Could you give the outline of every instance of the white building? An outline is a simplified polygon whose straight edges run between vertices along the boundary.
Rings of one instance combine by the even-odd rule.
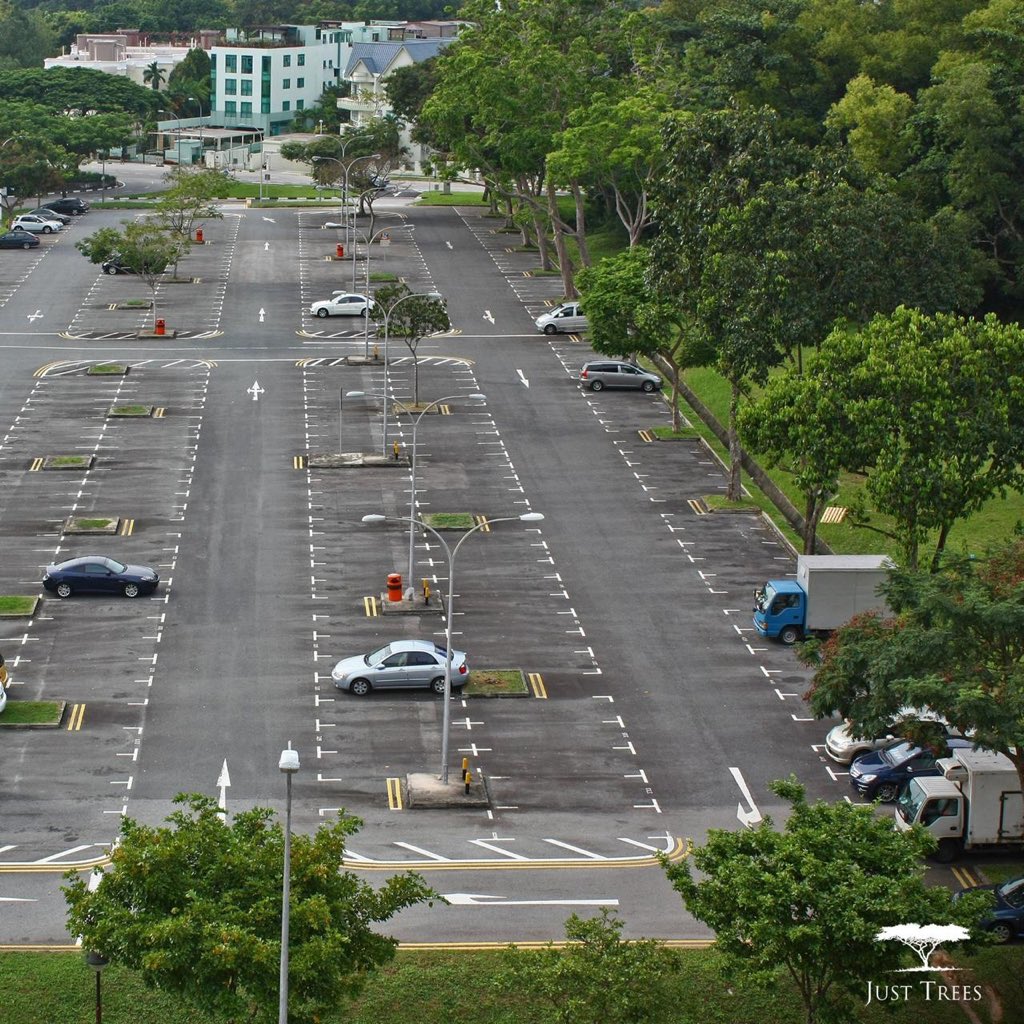
[[[109,34],[80,34],[70,48],[70,53],[44,60],[44,68],[87,68],[129,79],[140,86],[151,87],[144,74],[151,65],[156,64],[163,73],[161,88],[165,87],[172,70],[185,59],[192,48],[202,47],[203,41],[199,39],[193,40],[191,46],[150,45],[139,38],[137,32],[121,32]]]

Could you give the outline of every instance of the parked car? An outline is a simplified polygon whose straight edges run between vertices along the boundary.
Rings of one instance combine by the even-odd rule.
[[[58,220],[45,218],[36,214],[24,214],[15,218],[10,226],[14,229],[20,228],[33,233],[51,234],[63,230],[63,223]]]
[[[88,212],[90,208],[89,204],[76,197],[62,197],[43,204],[48,208],[52,209],[60,213],[75,216],[79,216]]]
[[[0,248],[17,248],[28,249],[39,245],[40,241],[36,236],[22,229],[16,229],[0,235]]]
[[[589,362],[584,365],[580,373],[580,384],[596,392],[608,388],[639,389],[647,393],[651,393],[662,388],[662,379],[656,374],[648,372],[628,362],[603,360]]]
[[[947,755],[947,751],[937,753],[931,749],[924,749],[909,741],[904,741],[888,748],[865,754],[854,760],[850,768],[850,783],[868,801],[892,802],[897,798],[902,787],[913,777],[937,777],[940,773],[936,765],[938,759]],[[945,743],[949,749],[973,747],[973,741],[963,738],[951,737]]]
[[[45,219],[56,220],[60,221],[64,225],[68,224],[72,219],[71,215],[61,213],[44,206],[27,212],[40,216]]]
[[[1018,877],[1000,884],[980,885],[961,889],[954,895],[954,899],[966,892],[988,891],[992,893],[994,900],[994,907],[982,919],[980,923],[983,928],[992,933],[997,942],[1004,943],[1019,935],[1024,936],[1024,877]]]
[[[927,723],[948,737],[961,735],[938,715],[927,708],[901,708],[889,729],[876,737],[861,737],[852,735],[848,720],[834,727],[826,734],[825,747],[827,755],[837,763],[847,765],[863,754],[887,748],[905,740],[907,729],[918,723]]]
[[[125,264],[122,257],[118,254],[114,253],[106,260],[101,264],[101,268],[104,273],[109,275],[124,274],[136,274],[135,270]]]
[[[110,593],[120,593],[129,598],[150,594],[157,588],[159,576],[156,570],[146,566],[126,564],[114,559],[99,555],[86,555],[48,566],[42,581],[43,587],[64,599],[77,592]]]
[[[358,316],[368,316],[368,311],[373,309],[375,304],[373,300],[361,294],[343,292],[334,295],[331,299],[315,302],[310,307],[310,312],[318,317],[323,318],[333,315]]]
[[[538,317],[535,321],[535,326],[546,334],[551,335],[561,332],[570,333],[585,331],[588,327],[587,318],[581,313],[579,302],[567,302]]]
[[[400,640],[388,644],[366,655],[352,657],[339,661],[332,671],[332,679],[338,689],[360,696],[366,695],[373,689],[398,688],[430,688],[435,694],[443,695],[447,649],[429,640]],[[470,680],[465,652],[452,649],[451,686],[453,690],[460,689]]]

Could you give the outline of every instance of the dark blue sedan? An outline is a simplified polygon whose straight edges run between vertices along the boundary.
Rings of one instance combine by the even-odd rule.
[[[1024,877],[1019,877],[998,885],[985,885],[967,888],[960,892],[988,891],[993,894],[994,904],[991,910],[985,914],[981,921],[981,926],[993,934],[996,940],[1001,943],[1010,941],[1015,935],[1024,935]]]
[[[41,241],[34,235],[24,230],[16,229],[0,234],[0,248],[15,248],[28,249],[39,245]]]
[[[905,741],[889,748],[868,753],[856,758],[850,767],[850,781],[854,788],[868,800],[895,801],[902,787],[911,779],[917,777],[933,777],[940,774],[936,764],[937,760],[948,755],[946,751],[938,754],[929,749],[924,749],[909,741]],[[973,747],[972,740],[952,737],[946,741],[948,749]]]
[[[151,594],[158,586],[159,576],[151,567],[126,564],[114,559],[98,555],[88,555],[48,566],[42,581],[44,588],[64,599],[75,593],[117,593],[129,598]]]

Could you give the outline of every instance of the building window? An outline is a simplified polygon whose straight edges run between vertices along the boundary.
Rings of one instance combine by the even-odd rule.
[[[253,55],[242,55],[241,62],[241,72],[244,74],[251,74],[253,71]]]
[[[297,55],[297,66],[301,67],[305,66],[305,53],[301,53]]]
[[[296,110],[300,111],[304,109],[304,100],[298,99],[296,102]]]
[[[237,80],[233,78],[227,78],[224,82],[224,89],[225,95],[233,96],[237,94]]]
[[[225,72],[236,73],[237,71],[237,55],[233,54],[227,54],[225,57]]]
[[[270,97],[265,92],[261,97],[261,113],[265,114],[270,113]]]
[[[287,68],[291,66],[291,55],[286,53],[283,57],[283,67]]]
[[[304,78],[297,78],[296,83],[296,87],[300,89],[304,88],[305,82]]]
[[[240,114],[243,116],[252,116],[252,102],[240,102]]]
[[[282,111],[290,111],[290,101],[286,100],[282,102]]]
[[[290,89],[291,85],[291,79],[285,78],[282,83],[282,89]]]
[[[236,114],[236,102],[232,100],[233,101],[225,101],[225,114],[232,115]]]
[[[252,96],[253,84],[252,80],[248,79],[243,79],[240,81],[241,89],[241,96]]]

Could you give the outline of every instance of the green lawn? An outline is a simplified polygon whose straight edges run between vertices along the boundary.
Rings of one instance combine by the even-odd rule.
[[[61,715],[61,704],[53,701],[26,701],[16,700],[9,697],[6,707],[0,718],[0,726],[35,724],[59,723]]]
[[[475,951],[400,951],[394,962],[371,981],[360,998],[325,1015],[323,1024],[531,1024],[543,1021],[539,1008],[524,996],[508,997],[495,991],[491,979],[500,953]],[[0,954],[0,990],[3,994],[3,1024],[77,1024],[94,1019],[95,979],[80,953],[7,952]],[[644,1024],[800,1024],[803,1018],[795,992],[786,985],[776,992],[764,992],[721,980],[719,958],[713,950],[678,950],[679,973],[671,980],[675,996],[670,1012]],[[176,999],[144,988],[132,974],[113,965],[102,976],[102,1013],[105,1024],[138,1024],[151,1021],[163,1024],[213,1024],[207,1016],[183,1009]],[[987,983],[996,987],[1004,1006],[1000,1024],[1024,1024],[1024,999],[1020,979],[1024,969],[1024,946],[1016,945],[957,960],[973,974],[958,974],[957,983]],[[865,1008],[856,1017],[861,1024],[965,1024],[967,1019],[955,1003],[917,1000],[904,1005]],[[983,1004],[973,1004],[981,1024],[994,1024],[994,1019]]]

